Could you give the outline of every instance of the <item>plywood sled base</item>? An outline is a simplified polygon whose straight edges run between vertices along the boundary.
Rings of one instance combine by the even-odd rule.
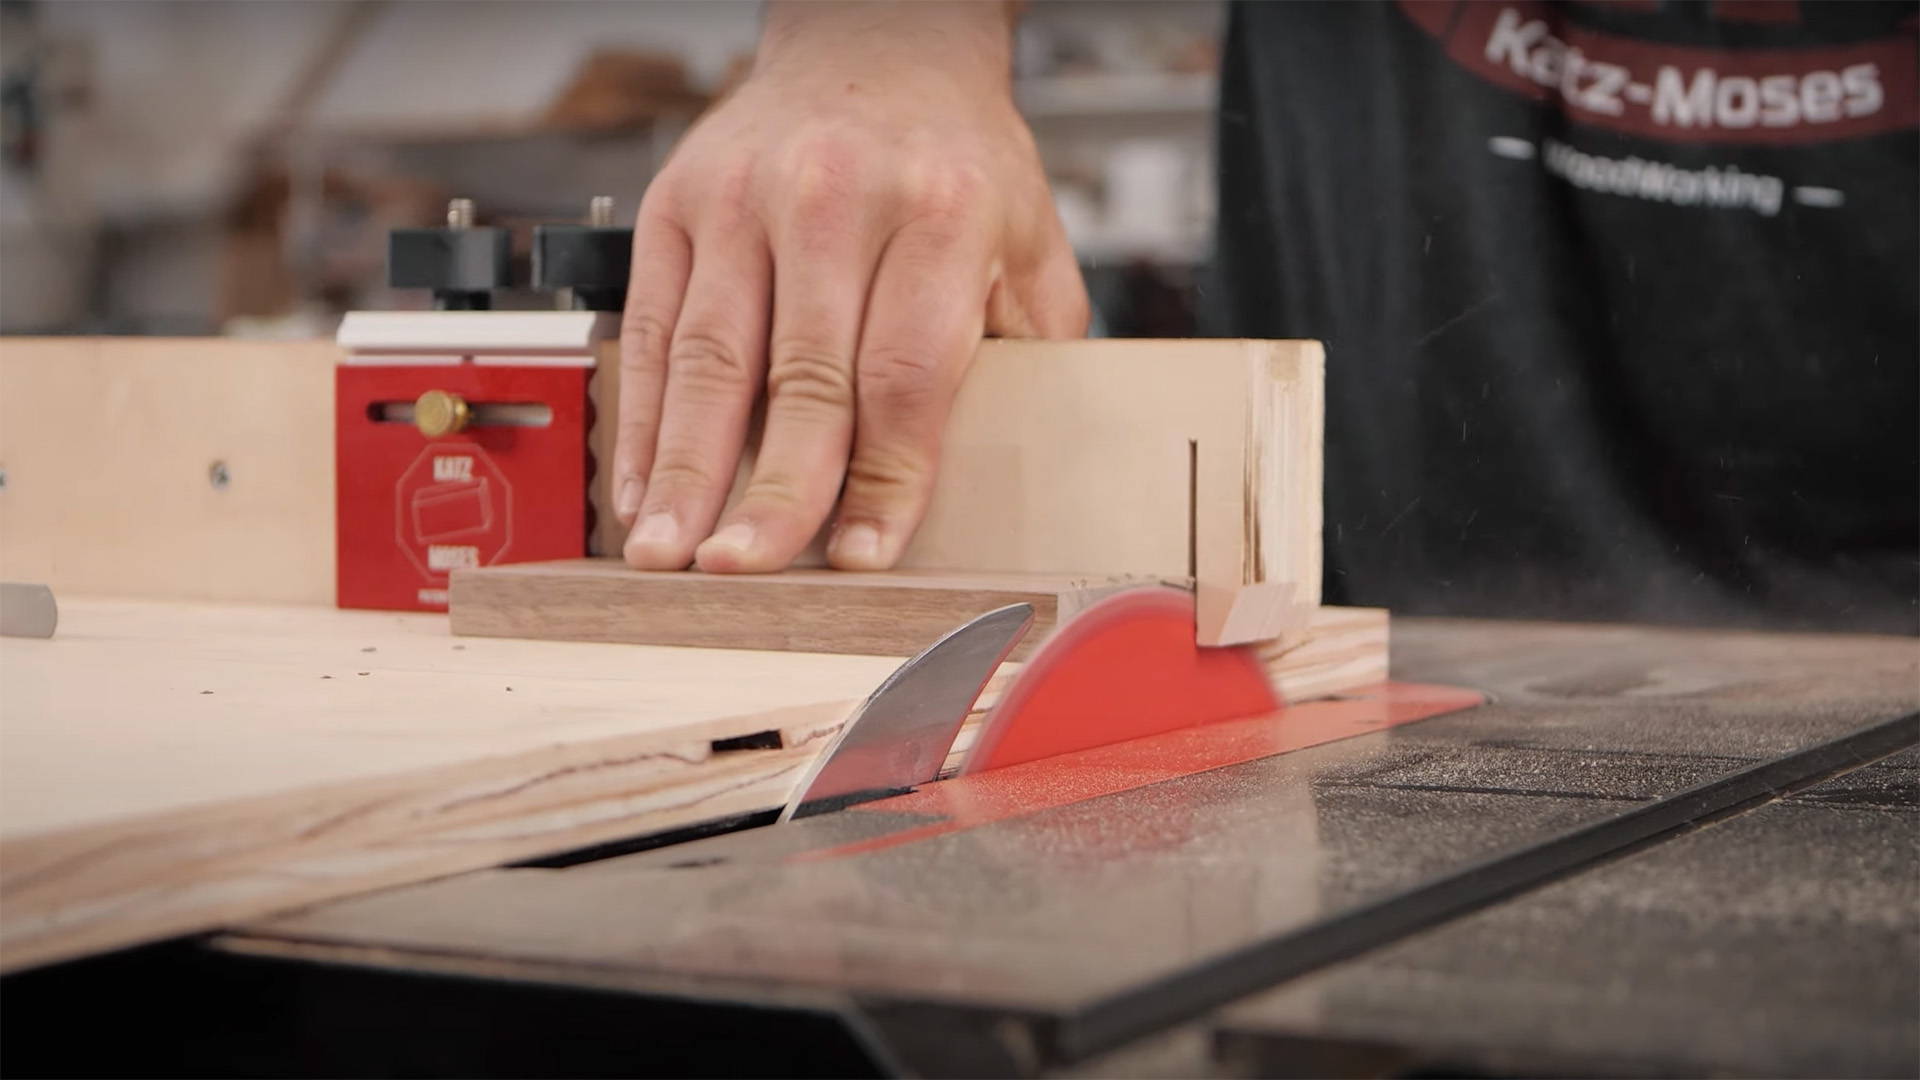
[[[897,666],[898,658],[451,638],[439,616],[74,600],[63,605],[61,630],[53,640],[0,639],[0,677],[7,708],[0,758],[0,970],[11,970],[213,927],[323,900],[777,807],[856,704]],[[1383,611],[1323,608],[1300,641],[1267,647],[1265,659],[1283,696],[1295,701],[1385,679],[1387,620]],[[1000,691],[994,683],[977,706],[988,709]]]

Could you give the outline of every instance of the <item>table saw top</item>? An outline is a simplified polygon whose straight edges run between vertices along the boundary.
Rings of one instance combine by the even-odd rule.
[[[793,1004],[856,1018],[882,1062],[919,1071],[1100,1069],[1133,1052],[1157,1070],[1475,1070],[1633,1073],[1675,1071],[1895,1074],[1912,1071],[1920,1044],[1920,880],[1914,856],[1920,645],[1910,639],[1773,635],[1627,627],[1409,620],[1395,626],[1396,677],[1477,687],[1494,698],[1478,709],[1074,801],[915,835],[930,816],[913,798],[609,858],[487,871],[343,902],[248,926],[222,942],[234,953],[617,991],[648,999]],[[1058,783],[1076,769],[1125,768],[1123,759],[1087,757],[1003,769],[982,799]]]

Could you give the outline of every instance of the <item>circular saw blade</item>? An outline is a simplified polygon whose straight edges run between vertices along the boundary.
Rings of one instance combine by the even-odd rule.
[[[1028,661],[988,717],[959,772],[973,773],[1191,726],[1267,713],[1282,705],[1253,647],[1202,648],[1195,643],[1195,603],[1191,592],[1169,587],[1148,587],[1119,593],[1093,604],[1055,632]]]

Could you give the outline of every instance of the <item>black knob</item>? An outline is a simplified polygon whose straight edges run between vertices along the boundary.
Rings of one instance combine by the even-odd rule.
[[[448,227],[441,229],[397,229],[389,232],[388,283],[393,288],[424,288],[432,290],[437,310],[489,310],[492,290],[510,284],[510,236],[506,229],[472,226],[473,203],[458,198],[449,205]]]
[[[590,224],[560,224],[536,226],[533,233],[532,270],[534,288],[546,290],[570,289],[575,310],[616,311],[622,309],[629,279],[633,229],[611,227],[611,199],[604,196],[593,199]]]

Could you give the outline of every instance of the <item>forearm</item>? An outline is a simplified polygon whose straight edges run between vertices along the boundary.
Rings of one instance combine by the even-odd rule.
[[[782,74],[795,75],[797,70],[848,81],[848,92],[858,92],[861,77],[883,78],[897,71],[943,75],[971,87],[1009,88],[1011,75],[1012,31],[1023,0],[922,0],[913,3],[884,0],[769,0],[765,7],[762,35],[755,59],[755,74],[788,69]]]

